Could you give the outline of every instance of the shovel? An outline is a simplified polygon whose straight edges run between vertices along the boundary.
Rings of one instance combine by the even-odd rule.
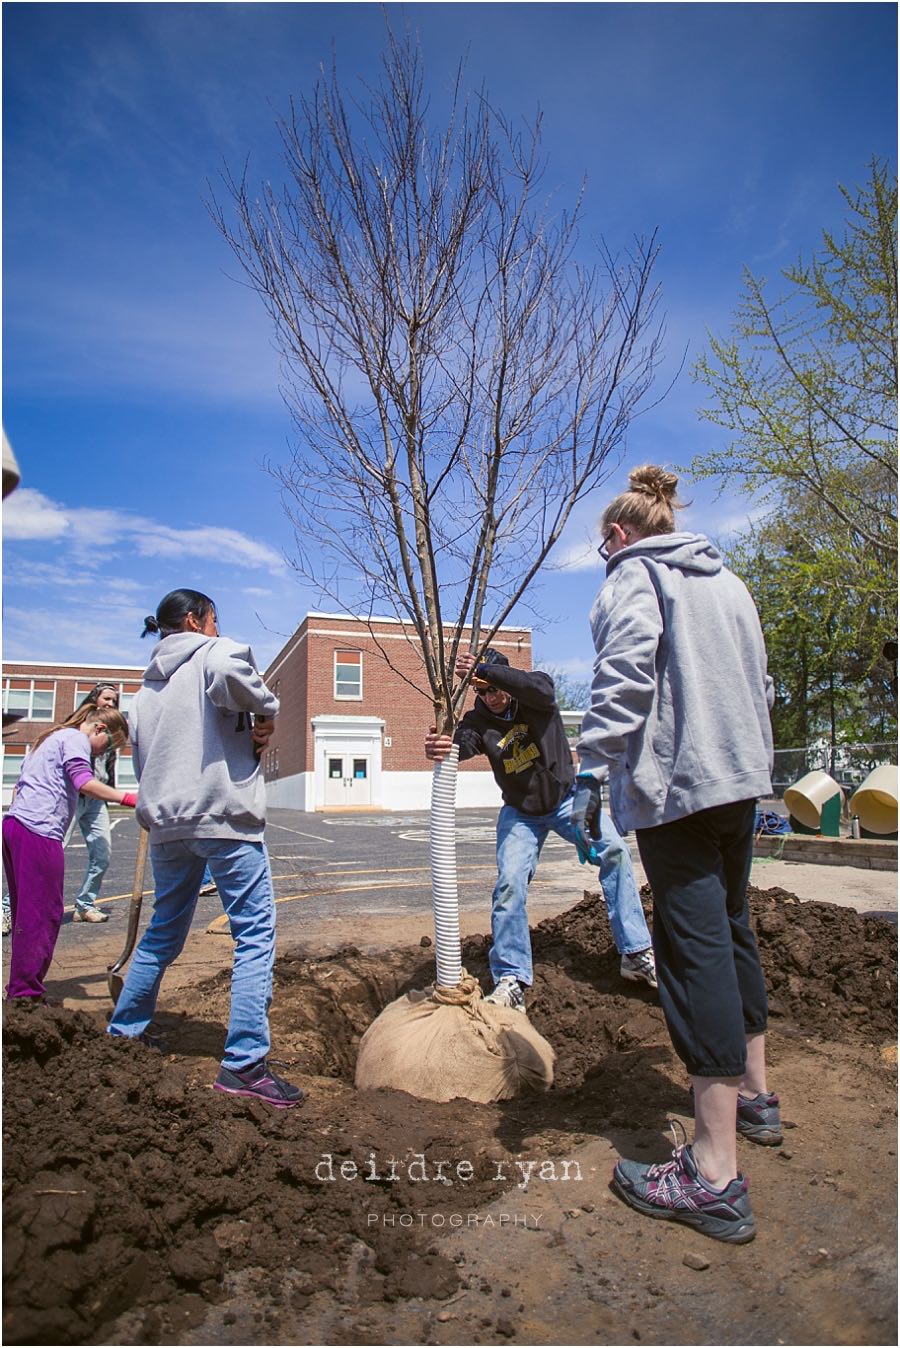
[[[108,967],[108,987],[114,1007],[121,993],[124,981],[120,972],[127,963],[135,947],[141,911],[149,837],[148,831],[142,828],[140,833],[135,866],[134,880],[129,912],[125,947],[119,959]]]

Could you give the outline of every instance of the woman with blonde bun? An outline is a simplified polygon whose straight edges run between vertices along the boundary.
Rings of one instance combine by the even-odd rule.
[[[661,1002],[676,1051],[691,1075],[696,1120],[694,1143],[677,1147],[670,1162],[653,1166],[622,1159],[614,1169],[613,1188],[628,1204],[646,1215],[682,1222],[715,1239],[742,1244],[756,1235],[746,1179],[737,1170],[736,1135],[769,1146],[782,1141],[778,1097],[768,1092],[765,1067],[766,987],[749,918],[747,897],[757,797],[771,792],[772,740],[769,711],[774,697],[758,615],[749,593],[704,535],[676,531],[677,477],[663,468],[648,464],[630,473],[629,488],[609,504],[600,521],[607,576],[590,615],[596,656],[591,701],[578,744],[585,810],[579,824],[586,842],[592,830],[600,784],[608,778],[612,813],[620,830],[633,829],[654,900],[653,940]]]

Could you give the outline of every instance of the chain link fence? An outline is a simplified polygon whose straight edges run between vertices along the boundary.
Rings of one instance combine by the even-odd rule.
[[[897,745],[893,742],[832,745],[824,740],[802,748],[776,750],[774,757],[773,782],[774,796],[782,797],[785,789],[791,786],[808,772],[819,770],[826,772],[849,793],[859,787],[876,767],[888,763],[897,763]]]
[[[773,776],[773,796],[781,799],[785,790],[809,772],[822,769],[838,782],[848,795],[863,783],[873,769],[884,763],[898,763],[898,749],[896,742],[879,742],[832,745],[825,739],[804,747],[775,750]],[[567,736],[573,744],[579,735],[583,711],[564,710],[561,714]]]

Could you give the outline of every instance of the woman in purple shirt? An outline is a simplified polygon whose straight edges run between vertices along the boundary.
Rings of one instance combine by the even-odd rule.
[[[126,719],[115,709],[93,710],[80,727],[52,727],[37,740],[23,765],[14,798],[2,826],[2,849],[12,912],[12,942],[7,999],[44,999],[43,979],[50,965],[63,916],[64,853],[63,842],[80,794],[133,807],[138,797],[95,780],[91,767],[91,758],[122,747],[129,737]]]

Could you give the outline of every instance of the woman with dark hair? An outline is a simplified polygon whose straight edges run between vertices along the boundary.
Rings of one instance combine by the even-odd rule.
[[[43,980],[52,960],[64,909],[64,837],[80,794],[133,807],[137,797],[97,781],[89,765],[92,758],[123,746],[128,736],[128,725],[116,709],[86,709],[78,725],[60,724],[51,727],[35,742],[22,767],[13,801],[3,821],[3,858],[11,902],[12,942],[7,999],[44,999]]]
[[[213,600],[195,590],[175,590],[165,597],[143,630],[160,636],[129,714],[135,769],[140,782],[138,820],[149,832],[155,894],[152,919],[135,952],[108,1029],[112,1035],[140,1038],[152,1019],[164,972],[181,951],[187,938],[207,864],[217,886],[234,938],[231,1009],[223,1061],[214,1085],[217,1090],[258,1099],[277,1107],[298,1105],[303,1092],[276,1075],[266,1062],[270,1046],[268,1017],[275,949],[275,909],[269,862],[263,839],[265,823],[265,785],[259,771],[258,755],[272,733],[279,702],[261,680],[250,648],[219,636]]]
[[[608,574],[590,615],[596,657],[591,702],[578,743],[583,794],[580,826],[586,839],[599,808],[599,784],[608,777],[612,811],[620,828],[633,829],[654,900],[653,936],[660,1000],[676,1051],[691,1077],[695,1116],[695,1141],[677,1148],[668,1163],[652,1165],[622,1159],[615,1168],[612,1186],[625,1201],[643,1214],[682,1222],[723,1242],[744,1243],[756,1234],[746,1181],[737,1169],[736,1136],[768,1146],[781,1143],[779,1098],[768,1090],[765,1059],[766,989],[746,899],[753,849],[756,797],[770,793],[773,744],[769,713],[774,695],[759,618],[749,593],[704,535],[675,531],[676,476],[651,464],[630,473],[630,487],[610,504],[600,522]]]
[[[107,921],[110,914],[97,906],[101,885],[109,865],[111,854],[111,827],[107,801],[80,793],[75,817],[66,837],[64,846],[68,845],[76,821],[79,826],[87,847],[87,865],[83,881],[75,900],[73,921],[97,923]],[[95,710],[119,707],[119,689],[117,685],[103,681],[96,684],[82,700],[78,707],[66,721],[66,725],[77,726],[85,714]],[[114,748],[91,759],[91,766],[96,780],[115,789],[117,753]]]

